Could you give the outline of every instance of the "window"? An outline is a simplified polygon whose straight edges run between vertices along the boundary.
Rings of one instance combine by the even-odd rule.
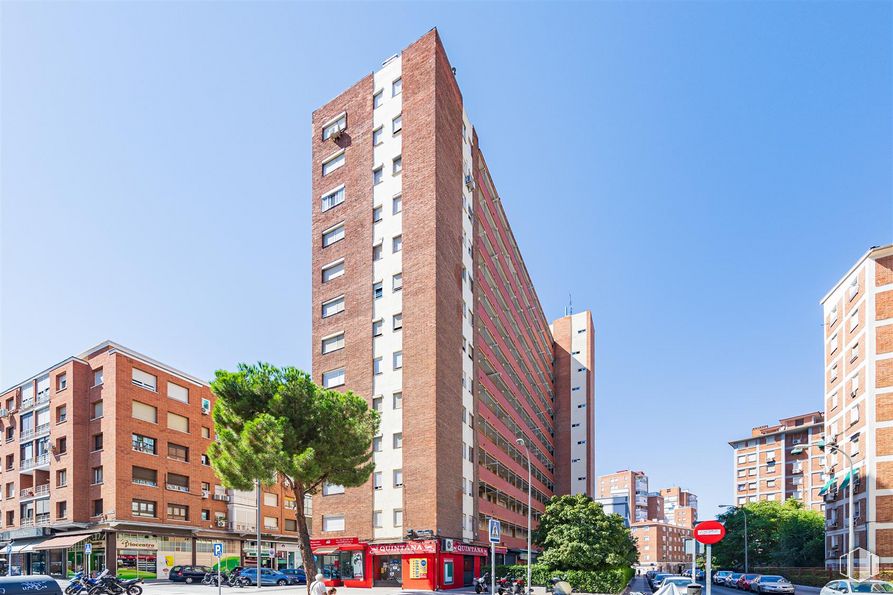
[[[63,519],[67,518],[67,501],[62,501],[57,503],[56,510],[56,517],[59,519]]]
[[[392,97],[398,95],[402,93],[402,76],[392,82]]]
[[[373,375],[379,375],[383,373],[381,363],[382,365],[382,357],[378,357],[373,359]]]
[[[393,471],[393,483],[394,487],[403,487],[403,478],[402,469],[397,469]]]
[[[395,527],[402,527],[403,523],[403,509],[395,509],[393,514],[394,524]]]
[[[184,462],[188,462],[189,458],[189,451],[188,447],[169,442],[168,445],[168,458],[179,461]]]
[[[393,275],[392,280],[392,289],[394,292],[401,291],[403,286],[402,281],[402,273],[398,273]]]
[[[834,335],[833,335],[830,341],[829,348],[829,353],[834,353],[838,348],[838,335],[836,334]]]
[[[393,370],[401,369],[403,366],[403,356],[402,351],[397,351],[393,353]]]
[[[67,388],[67,373],[62,373],[56,376],[56,392],[61,391]]]
[[[382,336],[383,332],[383,321],[379,319],[372,322],[372,333],[374,337]]]
[[[851,354],[850,361],[852,362],[856,360],[859,356],[859,344],[855,343],[852,348],[851,350]]]
[[[345,305],[344,295],[337,297],[323,303],[321,307],[321,315],[323,319],[344,311]]]
[[[153,391],[153,392],[157,390],[157,380],[156,376],[133,367],[132,372],[132,383],[137,386]]]
[[[175,520],[187,521],[189,514],[189,507],[185,505],[175,504],[167,504],[167,515],[168,519]]]
[[[402,114],[401,114],[392,119],[392,134],[396,135],[401,132],[402,128]]]
[[[14,440],[15,434],[15,427],[10,426],[6,428],[6,441],[9,442],[13,440]]]
[[[93,516],[102,516],[104,509],[103,501],[100,497],[100,499],[93,500]]]
[[[392,238],[392,252],[395,253],[402,251],[402,234]]]
[[[295,532],[298,530],[297,523],[295,519],[285,518],[285,531]]]
[[[402,212],[402,195],[398,195],[392,198],[392,214],[396,215]]]
[[[277,517],[264,516],[263,520],[265,529],[278,529],[279,522]]]
[[[323,515],[323,526],[322,530],[325,532],[344,531],[345,527],[345,522],[344,515]]]
[[[153,406],[136,401],[132,401],[132,417],[152,423],[157,423],[157,408]]]
[[[372,406],[373,410],[380,412],[382,411],[382,408],[383,398],[379,396],[378,397],[374,397],[372,401]]]
[[[59,437],[56,442],[56,454],[63,454],[67,452],[67,437]]]
[[[382,438],[379,436],[373,438],[373,442],[372,446],[373,452],[381,452],[382,450]]]
[[[202,438],[209,439],[210,439],[210,428],[202,426],[201,429],[201,434]]]
[[[379,166],[373,170],[373,184],[375,185],[380,184],[383,180],[383,167]]]
[[[853,398],[857,395],[859,388],[860,383],[858,373],[852,378],[851,383],[850,394]],[[835,396],[836,399],[836,393]]]
[[[325,194],[321,198],[321,211],[324,212],[344,202],[345,196],[345,189],[343,185],[336,189]]]
[[[205,453],[203,453],[200,458],[201,464],[205,466],[210,466],[210,460],[209,456]]]
[[[859,406],[857,405],[850,410],[850,424],[854,424],[858,422],[860,417],[860,413]]]
[[[855,330],[859,324],[859,313],[857,308],[853,313],[850,318],[850,322],[849,329],[851,331]]]
[[[93,486],[94,485],[103,483],[103,466],[92,467],[92,478],[91,482]]]
[[[833,381],[837,378],[838,372],[838,366],[839,365],[835,364],[831,367],[830,380]]]
[[[333,121],[323,126],[322,133],[322,140],[328,140],[334,134],[343,130],[346,128],[346,113],[339,116]]]
[[[343,150],[325,160],[322,164],[322,175],[326,176],[343,166],[345,162],[345,153]]]
[[[380,126],[374,130],[373,129],[372,138],[373,146],[377,146],[383,143],[382,138],[383,128],[384,127]]]
[[[383,297],[383,291],[382,282],[377,282],[373,284],[373,299],[379,299]]]
[[[376,92],[373,97],[373,107],[376,108],[380,107],[382,105],[383,97],[383,91],[379,90],[381,91]]]
[[[157,487],[157,470],[136,466],[132,466],[132,483],[152,487]]]
[[[63,487],[67,485],[67,469],[60,469],[62,470],[57,470],[56,475],[56,487]]]
[[[380,261],[382,258],[382,244],[378,242],[373,248],[373,255],[372,257],[374,262]]]
[[[402,409],[402,392],[395,392],[392,396],[393,409]]]
[[[100,368],[94,371],[94,386],[98,386],[103,384],[103,370],[104,369]]]
[[[853,278],[848,288],[847,296],[850,301],[858,294],[859,288],[859,282],[857,277]]]
[[[382,511],[378,510],[379,511],[373,511],[373,528],[382,528]]]
[[[185,433],[189,433],[189,418],[170,412],[167,413],[167,427],[170,429]]]
[[[402,156],[398,156],[393,159],[392,164],[392,175],[399,175],[402,171]]]
[[[204,521],[209,521],[210,519],[210,510],[206,509],[202,509],[201,512],[201,520]]]
[[[103,436],[102,432],[97,434],[93,435],[93,451],[98,451],[103,449]]]
[[[737,457],[737,461],[740,465],[741,464],[745,463],[746,459],[747,458],[743,455],[741,455]]]
[[[139,517],[150,517],[154,518],[156,515],[156,502],[152,501],[140,500],[132,500],[132,515]]]
[[[339,368],[337,369],[328,371],[323,373],[322,378],[322,383],[324,388],[329,388],[344,385],[345,381],[345,372],[344,368]]]
[[[56,423],[64,423],[67,419],[67,405],[61,405],[56,408]]]
[[[344,275],[345,271],[343,259],[325,266],[322,270],[322,282],[326,283]]]
[[[344,348],[344,333],[339,333],[322,339],[322,344],[321,349],[323,354],[327,354]]]
[[[327,230],[322,233],[322,246],[325,248],[345,238],[345,227],[343,223]]]
[[[393,434],[393,448],[396,449],[401,449],[402,447],[402,431],[401,433],[397,433]]]
[[[402,317],[402,313],[398,313],[393,316],[393,330],[395,331],[403,329]]]
[[[378,206],[373,208],[373,222],[376,223],[382,221],[382,206]]]
[[[185,403],[189,404],[189,393],[188,389],[178,385],[171,382],[167,383],[168,396],[169,398]]]
[[[103,417],[103,404],[102,400],[92,403],[92,410],[91,419],[95,419]]]
[[[156,439],[137,434],[132,434],[132,444],[133,450],[154,455],[157,454],[156,447]]]
[[[345,494],[345,488],[341,485],[325,483],[323,487],[323,496],[332,495]]]

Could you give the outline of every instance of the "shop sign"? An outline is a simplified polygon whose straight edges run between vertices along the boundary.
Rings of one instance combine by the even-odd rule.
[[[427,563],[427,559],[423,558],[412,558],[409,560],[410,572],[410,579],[426,579],[428,574]]]
[[[477,556],[488,556],[488,548],[480,546],[456,542],[453,545],[453,553]]]
[[[119,534],[116,535],[116,543],[118,549],[158,550],[158,542],[153,537],[131,534]]]
[[[411,554],[433,554],[437,552],[437,540],[426,540],[424,541],[414,541],[398,543],[382,544],[370,544],[369,549],[370,553],[374,555],[388,555]]]
[[[354,545],[359,543],[359,539],[356,537],[342,537],[338,538],[316,539],[311,539],[311,548],[314,549],[320,547],[332,547],[344,545]]]

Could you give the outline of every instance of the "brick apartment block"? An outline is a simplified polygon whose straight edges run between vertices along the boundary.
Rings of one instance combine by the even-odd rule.
[[[312,119],[312,327],[314,379],[325,386],[362,395],[381,415],[381,434],[374,446],[375,474],[365,486],[343,490],[340,486],[314,497],[313,527],[317,553],[337,584],[349,586],[390,585],[426,589],[468,586],[485,552],[487,518],[502,521],[501,560],[514,561],[525,552],[527,535],[528,449],[532,463],[532,516],[535,524],[551,495],[594,492],[594,329],[589,311],[567,315],[550,324],[543,312],[464,105],[457,78],[434,29],[314,112]],[[430,572],[418,573],[421,561]]]
[[[216,434],[210,414],[214,398],[206,382],[115,343],[106,342],[52,366],[0,394],[0,463],[0,523],[0,540],[12,544],[12,564],[27,572],[66,576],[84,566],[84,545],[92,544],[91,569],[108,568],[122,576],[167,578],[171,566],[189,564],[213,565],[212,543],[223,542],[227,564],[250,563],[256,554],[256,492],[229,491],[220,485],[204,453]],[[294,564],[298,555],[293,507],[279,487],[263,488],[263,564],[270,567]]]

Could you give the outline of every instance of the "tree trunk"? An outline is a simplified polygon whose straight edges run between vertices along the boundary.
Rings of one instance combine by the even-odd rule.
[[[296,521],[298,529],[299,539],[299,547],[301,552],[303,564],[305,570],[307,590],[309,595],[311,585],[318,571],[312,552],[309,532],[306,521],[304,505],[304,495],[303,486],[292,484],[292,490],[295,500]]]

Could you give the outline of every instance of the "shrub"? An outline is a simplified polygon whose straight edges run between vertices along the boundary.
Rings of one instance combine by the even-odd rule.
[[[578,593],[619,593],[625,589],[634,573],[632,567],[624,567],[598,571],[574,570],[563,571],[550,569],[543,564],[532,564],[531,569],[531,581],[534,586],[547,586],[553,577],[562,577],[572,586],[574,591]],[[510,574],[517,577],[526,577],[526,565],[521,564],[517,565],[496,565],[496,576],[500,577]],[[483,567],[482,572],[488,572],[490,567]]]

